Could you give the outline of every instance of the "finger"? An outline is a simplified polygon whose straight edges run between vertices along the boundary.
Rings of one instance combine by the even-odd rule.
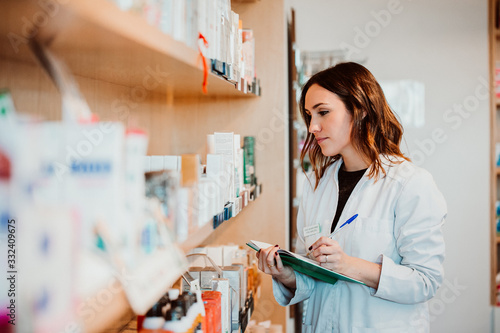
[[[267,269],[266,259],[269,251],[270,251],[271,248],[267,248],[269,249],[261,249],[259,252],[259,258],[258,265],[259,269],[265,273],[269,274],[269,272]]]
[[[316,249],[322,246],[327,245],[334,244],[330,242],[336,242],[328,237],[322,236],[311,245],[308,249],[308,250],[312,252]]]
[[[262,271],[263,271],[262,259],[261,256],[262,258],[261,254],[262,254],[260,249],[257,253],[258,263],[258,269]]]
[[[322,253],[315,253],[314,256],[314,260],[315,260],[320,263],[325,260],[322,260],[324,256]]]
[[[312,253],[313,259],[320,262],[321,256],[328,254],[329,251],[326,245],[323,245],[315,249]]]
[[[323,255],[319,257],[320,265],[320,266],[325,267],[329,269],[334,269],[337,263],[338,259],[338,255],[334,254],[332,255]]]
[[[263,257],[262,255],[262,266],[266,274],[273,274],[272,270],[271,272],[271,267],[269,267],[269,256],[273,256],[269,253],[273,250],[271,249],[270,248],[268,253],[267,251]]]
[[[330,269],[332,268],[332,264],[328,262],[321,262],[318,264],[322,267],[324,267]]]
[[[324,244],[315,249],[312,253],[314,257],[318,257],[322,255],[330,255],[343,252],[337,241],[332,240],[331,244],[325,245],[327,244]]]
[[[268,265],[267,261],[270,253],[274,248],[272,245],[271,247],[263,249],[260,250],[259,259],[259,269],[265,273],[268,274],[272,274],[268,266]]]
[[[282,261],[281,258],[277,252],[276,251],[276,256],[275,254],[276,260],[276,268],[280,273],[283,270],[284,266]]]
[[[332,246],[323,245],[319,247],[313,252],[316,257],[323,255],[329,255],[333,253],[334,251]]]
[[[275,268],[276,264],[275,254],[279,248],[278,244],[277,246],[276,244],[270,251],[267,256],[266,261],[266,263],[269,269]]]
[[[319,247],[325,245],[330,246],[336,244],[334,243],[338,243],[336,241],[328,237],[323,236],[319,238],[313,245],[317,245],[314,247]]]
[[[330,263],[335,262],[337,257],[338,257],[338,253],[336,252],[329,251],[322,249],[322,252],[317,254],[315,258],[315,260],[321,263],[325,263],[329,262]],[[331,249],[332,248],[328,249],[331,250]]]

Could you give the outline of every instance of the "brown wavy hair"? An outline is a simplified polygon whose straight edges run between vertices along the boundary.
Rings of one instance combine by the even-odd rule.
[[[399,157],[407,161],[411,160],[404,156],[400,149],[400,144],[403,133],[403,128],[390,107],[380,86],[370,71],[360,64],[349,62],[338,64],[313,75],[303,87],[299,104],[301,114],[308,129],[311,121],[311,116],[305,112],[305,97],[310,87],[315,84],[337,95],[343,102],[346,108],[352,117],[352,124],[350,141],[355,149],[371,163],[371,168],[367,177],[379,179],[381,171],[385,176],[385,171],[382,166],[381,155],[388,158],[393,157]],[[317,143],[313,134],[308,132],[301,155],[301,161],[304,169],[304,158],[308,155],[316,177],[315,189],[328,166],[340,158],[340,155],[330,156],[323,155],[320,147]],[[402,163],[401,159],[394,163]]]

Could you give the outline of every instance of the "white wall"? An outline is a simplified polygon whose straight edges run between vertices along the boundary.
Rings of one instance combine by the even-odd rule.
[[[298,48],[309,51],[333,50],[349,44],[358,50],[351,48],[353,60],[366,59],[365,65],[380,80],[409,79],[425,83],[425,127],[417,129],[406,128],[405,136],[407,147],[403,149],[409,152],[416,163],[431,171],[448,204],[448,216],[445,229],[447,251],[445,264],[446,282],[431,302],[432,332],[489,332],[491,328],[491,308],[489,304],[490,241],[489,222],[489,100],[483,96],[487,88],[482,86],[480,78],[488,80],[487,0],[398,1],[382,0],[285,0],[286,5],[296,9],[296,32]],[[399,4],[389,17],[385,15],[383,25],[379,24],[372,12],[388,11],[392,3]],[[372,36],[362,41],[357,31],[367,29]],[[452,109],[455,105],[464,109],[463,116]],[[431,139],[434,130],[441,131],[437,140]]]

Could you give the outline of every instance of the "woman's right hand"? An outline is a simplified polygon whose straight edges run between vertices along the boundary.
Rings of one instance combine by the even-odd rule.
[[[258,266],[260,270],[267,274],[271,275],[278,280],[287,287],[291,289],[296,289],[296,281],[295,274],[293,270],[290,266],[284,266],[278,253],[279,246],[275,245],[268,248],[259,250],[256,254],[256,256],[258,259]]]

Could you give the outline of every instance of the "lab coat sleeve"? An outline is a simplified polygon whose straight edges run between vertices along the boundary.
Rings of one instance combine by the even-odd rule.
[[[280,305],[285,306],[295,304],[299,302],[303,301],[309,298],[314,290],[315,280],[312,278],[296,271],[294,271],[296,279],[296,287],[295,291],[292,291],[285,286],[280,282],[277,279],[273,278],[273,290],[274,296],[276,300]]]
[[[283,306],[295,304],[309,298],[314,288],[315,280],[307,275],[294,271],[296,279],[296,288],[293,292],[276,279],[273,278],[273,291],[276,301]],[[303,235],[303,228],[305,225],[305,205],[312,189],[312,188],[307,179],[306,178],[303,188],[303,192],[298,210],[297,221],[297,233],[298,237],[295,248],[295,253],[306,253],[305,247],[305,243]]]
[[[394,234],[397,250],[402,261],[398,264],[388,256],[382,255],[378,258],[382,265],[378,290],[373,290],[372,295],[388,300],[404,304],[413,304],[427,301],[435,295],[444,278],[443,263],[445,252],[445,245],[442,231],[442,227],[447,213],[446,203],[429,173],[422,169],[417,169],[402,189],[395,208],[395,217]]]

